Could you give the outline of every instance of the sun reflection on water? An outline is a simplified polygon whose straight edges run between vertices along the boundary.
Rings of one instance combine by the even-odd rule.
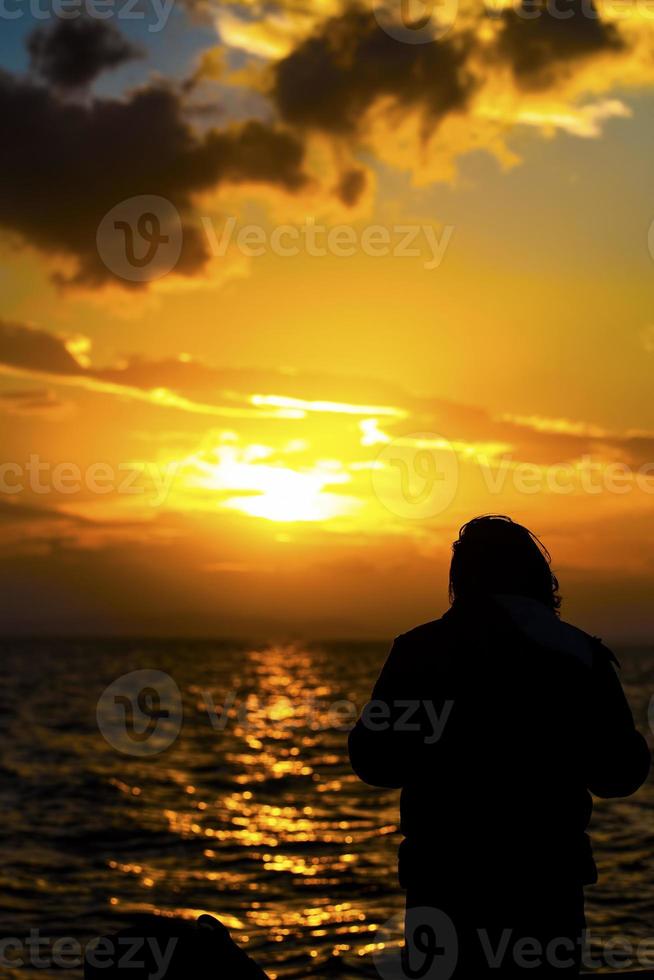
[[[121,908],[190,917],[190,911],[171,900],[171,894],[198,894],[197,902],[231,926],[237,942],[246,943],[271,976],[308,976],[336,959],[363,962],[374,949],[373,934],[384,917],[384,902],[372,901],[380,886],[379,869],[384,866],[384,879],[394,860],[392,843],[383,843],[397,832],[392,805],[385,820],[359,806],[359,785],[346,759],[346,730],[334,728],[331,705],[345,697],[336,666],[326,664],[322,653],[295,644],[246,650],[228,679],[220,668],[207,686],[192,683],[187,690],[192,710],[193,729],[167,764],[166,781],[175,791],[161,794],[167,804],[160,809],[167,835],[194,856],[192,862],[112,862],[112,871],[136,883],[148,896]],[[220,731],[207,733],[206,703],[214,705]],[[217,767],[223,786],[211,785]],[[125,782],[123,793],[134,800],[131,787]]]
[[[33,924],[33,907],[52,935],[76,935],[85,940],[138,923],[151,914],[195,919],[204,912],[218,916],[273,979],[379,977],[373,958],[381,940],[397,945],[376,929],[401,911],[402,897],[395,874],[397,843],[397,792],[369,790],[352,775],[347,758],[345,731],[334,726],[329,704],[348,698],[361,707],[386,653],[384,644],[290,644],[253,647],[244,642],[178,640],[8,642],[3,698],[17,719],[3,762],[14,786],[23,787],[31,804],[5,812],[10,851],[5,851],[4,890],[15,897],[5,914],[7,934],[25,935]],[[598,898],[592,889],[587,897],[590,928],[610,940],[626,934],[648,942],[652,893],[647,844],[652,812],[652,788],[648,783],[635,799],[597,803],[594,819],[595,850],[603,884]],[[99,695],[116,677],[142,667],[157,667],[175,678],[184,700],[184,722],[179,737],[168,750],[150,758],[123,757],[101,738],[94,713]],[[652,651],[620,651],[626,690],[638,716],[646,719],[654,669]]]

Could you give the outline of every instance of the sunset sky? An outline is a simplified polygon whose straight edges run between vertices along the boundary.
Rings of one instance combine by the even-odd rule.
[[[654,526],[654,236],[654,126],[654,5],[643,1],[525,5],[435,4],[426,38],[397,23],[397,10],[332,0],[222,3],[176,0],[165,19],[162,3],[143,0],[128,18],[118,0],[109,19],[48,17],[21,0],[6,0],[0,40],[3,149],[0,159],[0,410],[4,417],[1,480],[2,622],[5,633],[389,637],[446,608],[448,551],[461,523],[480,512],[507,513],[536,530],[552,552],[564,598],[564,616],[612,642],[651,639]],[[167,271],[164,250],[142,279],[125,279],[124,241],[111,222],[139,216],[122,202],[144,195],[179,255]]]

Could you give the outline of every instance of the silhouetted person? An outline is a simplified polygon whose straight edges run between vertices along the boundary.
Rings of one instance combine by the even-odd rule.
[[[447,913],[457,930],[459,947],[456,977],[577,976],[584,923],[583,886],[598,880],[587,829],[592,809],[591,796],[620,797],[634,793],[647,777],[651,757],[644,738],[638,733],[615,670],[615,657],[599,640],[559,620],[558,583],[550,568],[550,555],[531,532],[504,516],[478,517],[462,527],[453,549],[450,573],[451,608],[442,618],[397,637],[371,698],[350,736],[350,757],[356,773],[370,785],[401,788],[400,882],[407,892],[406,976],[439,975],[421,971],[430,942],[428,914],[410,909],[435,908]],[[422,918],[424,927],[416,933],[416,921]],[[451,956],[451,948],[434,955]]]

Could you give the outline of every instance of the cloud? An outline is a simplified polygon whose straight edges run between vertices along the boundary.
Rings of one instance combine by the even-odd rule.
[[[146,391],[165,389],[187,395],[216,396],[226,393],[239,402],[253,393],[270,394],[303,400],[316,399],[316,393],[332,402],[350,402],[356,394],[360,403],[383,405],[402,395],[401,389],[389,384],[366,378],[351,378],[309,373],[298,374],[288,370],[225,368],[207,364],[183,354],[176,357],[157,359],[135,356],[124,359],[120,363],[103,367],[91,365],[88,356],[89,345],[80,335],[72,338],[60,336],[27,324],[0,320],[0,367],[75,379],[92,379],[118,388],[136,388]]]
[[[365,377],[222,368],[181,356],[159,360],[135,359],[111,365],[81,364],[71,352],[69,340],[26,325],[0,324],[0,357],[7,373],[30,374],[32,383],[47,373],[52,386],[99,391],[97,413],[90,398],[84,400],[86,417],[76,439],[75,459],[83,472],[98,459],[114,464],[148,462],[160,473],[174,460],[173,480],[164,505],[155,508],[146,497],[113,492],[108,498],[85,489],[75,495],[53,492],[48,498],[25,492],[14,505],[0,500],[6,622],[29,625],[29,583],[38,578],[60,593],[68,624],[110,629],[110,605],[122,609],[123,590],[128,598],[138,578],[153,599],[134,607],[129,627],[145,629],[151,612],[164,607],[173,614],[180,611],[180,592],[189,594],[198,623],[215,611],[215,571],[224,576],[228,597],[220,590],[228,613],[244,610],[246,603],[232,578],[243,578],[243,548],[254,569],[279,568],[273,597],[292,623],[293,611],[284,602],[300,588],[319,598],[327,618],[339,605],[339,589],[347,593],[354,612],[368,624],[374,619],[361,612],[365,568],[346,570],[348,561],[369,562],[374,573],[389,577],[369,594],[371,611],[382,593],[393,596],[393,616],[419,585],[430,602],[435,560],[445,553],[457,526],[476,511],[505,510],[542,533],[564,568],[586,562],[591,579],[606,566],[622,574],[651,553],[650,493],[561,494],[517,492],[509,477],[494,490],[495,476],[483,467],[484,454],[507,451],[513,460],[557,465],[589,453],[599,461],[653,459],[653,434],[614,432],[577,421],[517,415],[495,417],[480,407],[433,398],[417,398],[396,384]],[[448,512],[416,523],[398,520],[371,488],[372,467],[389,436],[417,448],[417,432],[450,440],[460,463],[459,493]],[[186,414],[187,432],[163,432],[178,423],[165,412],[172,408],[193,412],[200,404],[219,413],[230,405],[235,415],[228,429],[214,429]],[[293,399],[303,410],[293,418],[275,415],[263,426],[252,402],[257,392],[270,405]],[[260,518],[292,519],[302,515],[301,507],[314,508],[301,528],[293,524],[283,542],[259,527]],[[248,611],[258,620],[266,611],[259,574],[254,570]],[[6,393],[14,402],[43,398],[43,391],[16,385]],[[100,603],[79,616],[79,581],[89,582],[81,601],[92,593]],[[28,450],[19,430],[12,458],[24,466]],[[38,611],[45,628],[56,628],[58,611]],[[605,548],[608,521],[619,513],[620,519]],[[398,596],[391,586],[398,576],[410,584]],[[178,400],[154,397],[159,385]],[[316,554],[325,572],[316,580]],[[140,396],[150,409],[126,401]],[[142,427],[136,448],[129,438]],[[62,428],[53,446],[70,430]],[[85,350],[78,336],[73,349]],[[343,507],[354,515],[340,517]]]
[[[304,417],[302,408],[271,405],[257,405],[252,396],[257,392],[256,382],[262,382],[264,391],[283,389],[284,372],[243,371],[214,368],[183,356],[155,361],[135,358],[119,365],[102,368],[91,366],[86,354],[88,346],[82,337],[64,338],[25,324],[10,323],[0,320],[0,372],[56,381],[66,385],[194,414],[233,419],[287,419]],[[269,389],[263,379],[279,378],[279,385]],[[254,387],[245,384],[245,379],[251,382]]]
[[[84,369],[67,348],[65,340],[43,330],[23,324],[0,320],[0,363],[10,367],[23,368],[29,370],[55,374],[80,375]]]
[[[601,135],[604,123],[611,118],[630,118],[632,113],[628,106],[619,99],[606,99],[580,106],[562,104],[560,109],[552,105],[544,107],[526,108],[516,113],[515,123],[548,130],[558,129],[581,138],[596,138]],[[484,113],[487,118],[500,120],[503,115],[489,104]]]
[[[599,136],[604,120],[629,113],[616,98],[589,102],[586,95],[607,90],[623,75],[632,86],[646,71],[642,44],[637,55],[635,35],[599,19],[593,7],[574,0],[563,18],[549,5],[482,14],[463,9],[450,32],[432,43],[405,44],[386,33],[370,10],[357,4],[321,6],[320,12],[283,4],[279,11],[284,21],[297,21],[282,56],[272,54],[256,79],[225,82],[223,94],[232,90],[237,105],[239,83],[258,93],[266,120],[251,118],[219,128],[197,128],[191,120],[207,120],[192,102],[201,79],[225,62],[218,47],[207,51],[199,70],[176,89],[157,79],[120,98],[66,99],[66,93],[90,83],[98,73],[138,53],[113,26],[80,18],[36,30],[28,41],[34,67],[50,85],[0,72],[0,101],[4,150],[0,160],[0,228],[46,253],[58,268],[54,278],[62,285],[97,288],[111,282],[136,289],[144,285],[120,280],[97,255],[96,234],[102,219],[120,203],[145,195],[169,200],[182,219],[182,251],[173,269],[173,284],[215,274],[197,211],[223,185],[256,184],[297,196],[308,193],[314,209],[340,202],[350,208],[357,206],[370,182],[360,154],[409,170],[418,184],[453,178],[455,161],[470,150],[485,148],[507,162],[517,162],[505,144],[512,126],[525,125],[548,132],[558,128],[583,137]],[[249,25],[258,23],[249,4],[234,5]],[[221,112],[212,92],[212,111]]]
[[[49,380],[135,401],[192,414],[225,419],[244,424],[265,419],[294,426],[301,420],[342,417],[342,423],[333,423],[334,432],[320,434],[324,443],[334,440],[333,453],[347,452],[346,443],[358,457],[361,446],[378,445],[389,439],[411,440],[417,431],[448,440],[459,451],[491,457],[507,453],[515,463],[526,462],[545,467],[577,461],[586,456],[607,462],[624,462],[636,467],[654,461],[654,433],[647,431],[612,431],[586,422],[509,414],[494,416],[481,407],[439,399],[415,397],[400,386],[372,378],[264,369],[228,368],[204,363],[184,355],[157,360],[134,356],[115,365],[93,366],[85,355],[84,366],[70,351],[79,349],[82,339],[59,337],[30,326],[0,321],[0,371],[31,377],[48,375]],[[294,437],[302,436],[302,428],[295,428]],[[372,433],[375,437],[372,442],[365,440]]]
[[[27,43],[32,69],[55,88],[63,90],[81,89],[87,86],[103,71],[115,68],[132,59],[143,57],[144,50],[130,42],[113,23],[84,16],[69,20],[55,20],[50,26],[37,28],[28,36]]]
[[[258,182],[296,192],[308,182],[303,169],[304,146],[298,137],[256,120],[198,135],[185,120],[181,96],[162,84],[151,84],[122,99],[93,99],[83,104],[65,101],[43,87],[3,72],[0,76],[0,116],[3,120],[3,151],[0,161],[0,225],[46,252],[76,258],[78,271],[61,281],[69,285],[99,286],[114,278],[97,253],[96,234],[101,218],[119,203],[138,195],[157,195],[171,202],[183,218],[183,243],[176,273],[193,276],[208,260],[205,240],[193,217],[193,195],[224,183]]]
[[[434,126],[444,115],[464,109],[476,84],[466,64],[472,41],[470,35],[462,34],[430,44],[407,44],[399,42],[384,31],[370,11],[357,7],[353,7],[341,15],[327,20],[318,30],[275,66],[272,96],[283,120],[294,125],[340,135],[353,134],[363,128],[366,113],[381,99],[388,97],[396,108],[419,108]]]
[[[626,48],[614,25],[603,23],[594,5],[583,0],[573,0],[563,9],[541,0],[538,2],[529,2],[501,13],[501,30],[497,40],[496,55],[510,65],[517,83],[525,89],[540,89],[553,86],[561,79],[561,73],[572,73],[578,61],[599,54],[608,52],[617,53]]]
[[[491,150],[504,126],[524,124],[546,128],[558,127],[583,136],[597,136],[603,119],[629,114],[614,100],[605,100],[597,106],[579,104],[580,94],[610,86],[637,57],[634,37],[628,44],[616,26],[603,20],[591,2],[572,0],[562,9],[540,0],[533,3],[480,15],[461,12],[449,33],[430,43],[402,43],[384,31],[371,11],[355,4],[317,25],[272,66],[271,97],[284,121],[305,130],[326,133],[337,139],[369,141],[371,129],[382,119],[388,124],[373,148],[384,158],[384,142],[399,142],[398,123],[404,124],[411,113],[420,117],[414,132],[423,143],[431,139],[445,121],[461,120],[470,132],[469,140],[451,139],[451,154],[486,144]],[[603,59],[602,84],[588,72]],[[495,121],[486,131],[480,128],[481,121]],[[613,67],[607,71],[606,58],[613,59]]]
[[[352,168],[344,172],[340,178],[336,190],[337,195],[344,204],[349,207],[353,206],[357,203],[366,186],[367,180],[366,172],[360,169]]]
[[[268,94],[282,120],[302,133],[308,142],[317,136],[332,141],[342,165],[349,152],[353,167],[362,153],[410,174],[416,184],[455,180],[457,161],[467,153],[483,149],[497,157],[504,166],[520,162],[508,143],[512,130],[523,125],[549,136],[558,129],[585,138],[599,137],[607,119],[629,116],[629,109],[616,98],[597,98],[616,87],[654,82],[647,23],[631,29],[602,19],[590,2],[572,0],[560,9],[539,1],[517,9],[481,10],[462,4],[448,32],[429,43],[404,43],[382,28],[372,11],[355,2],[300,35],[294,48],[264,68],[262,83],[268,78]]]

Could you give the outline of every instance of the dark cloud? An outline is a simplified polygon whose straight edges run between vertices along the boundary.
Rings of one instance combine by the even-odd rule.
[[[501,59],[510,63],[517,82],[525,88],[544,88],[554,83],[563,69],[571,70],[579,59],[605,52],[622,50],[623,44],[614,26],[602,22],[594,6],[582,0],[570,0],[553,6],[548,0],[537,3],[530,0],[518,8],[504,11],[501,16],[502,26],[498,41],[497,52]]]
[[[88,85],[103,71],[115,68],[129,60],[144,56],[143,49],[131,43],[113,23],[83,16],[70,20],[55,20],[49,27],[39,27],[32,32],[27,41],[32,69],[52,85],[63,90],[83,88]]]
[[[354,5],[341,15],[329,19],[273,67],[270,95],[280,115],[280,124],[254,121],[198,132],[191,124],[185,95],[162,83],[152,83],[122,98],[65,99],[65,91],[88,83],[101,70],[134,56],[135,50],[112,25],[80,18],[35,31],[29,41],[33,65],[50,83],[50,87],[0,71],[0,117],[3,121],[3,152],[0,156],[0,227],[51,255],[77,258],[77,272],[61,283],[97,287],[109,281],[139,287],[116,277],[97,254],[96,236],[101,220],[120,203],[143,194],[168,200],[182,217],[182,246],[175,272],[190,276],[200,271],[209,258],[207,242],[194,211],[194,195],[217,188],[221,183],[258,182],[297,192],[309,182],[304,168],[306,131],[319,130],[336,137],[359,135],[367,111],[381,102],[400,112],[420,111],[426,135],[448,114],[465,112],[472,95],[483,82],[478,69],[488,53],[471,30],[453,33],[431,44],[401,43],[381,29],[371,11]],[[533,88],[551,85],[579,59],[622,46],[615,29],[602,23],[582,0],[570,0],[569,17],[562,17],[549,5],[501,12],[497,37],[490,58],[510,65],[520,86]],[[348,206],[355,205],[365,186],[365,171],[352,165],[339,179],[333,192]]]
[[[356,204],[364,190],[366,185],[366,174],[364,170],[353,168],[348,170],[341,176],[336,189],[337,196],[346,206],[351,207]]]
[[[55,374],[78,375],[83,373],[83,369],[66,347],[62,339],[43,330],[18,323],[14,323],[0,320],[0,363],[7,366],[32,371],[42,371]]]
[[[355,133],[360,126],[363,114],[382,98],[389,97],[400,108],[416,107],[423,110],[433,125],[448,113],[464,109],[474,87],[474,79],[466,67],[466,60],[472,41],[467,33],[428,44],[402,44],[381,29],[372,12],[354,6],[342,15],[326,21],[317,32],[276,65],[272,95],[284,120],[295,125],[340,134]]]
[[[423,115],[425,132],[430,133],[447,114],[465,111],[471,95],[485,80],[479,70],[509,64],[518,85],[524,88],[543,88],[555,85],[586,58],[625,48],[615,27],[602,21],[592,3],[585,0],[526,0],[522,6],[497,13],[500,26],[494,42],[489,46],[470,30],[454,32],[431,43],[416,44],[402,43],[384,31],[371,12],[356,5],[328,20],[274,67],[271,95],[283,119],[290,124],[342,136],[355,135],[363,130],[366,112],[384,98],[392,108],[419,110]]]
[[[117,203],[138,195],[158,195],[170,201],[182,215],[184,224],[183,247],[176,271],[190,275],[199,270],[207,259],[206,243],[198,225],[190,223],[193,193],[211,189],[223,182],[258,181],[296,191],[305,183],[302,142],[287,132],[255,121],[198,136],[185,119],[179,95],[161,84],[140,89],[124,100],[96,98],[85,104],[64,101],[41,86],[3,72],[0,76],[0,117],[3,121],[3,152],[0,158],[0,224],[43,250],[77,257],[79,268],[74,284],[99,285],[113,277],[96,252],[96,233],[100,221]]]

